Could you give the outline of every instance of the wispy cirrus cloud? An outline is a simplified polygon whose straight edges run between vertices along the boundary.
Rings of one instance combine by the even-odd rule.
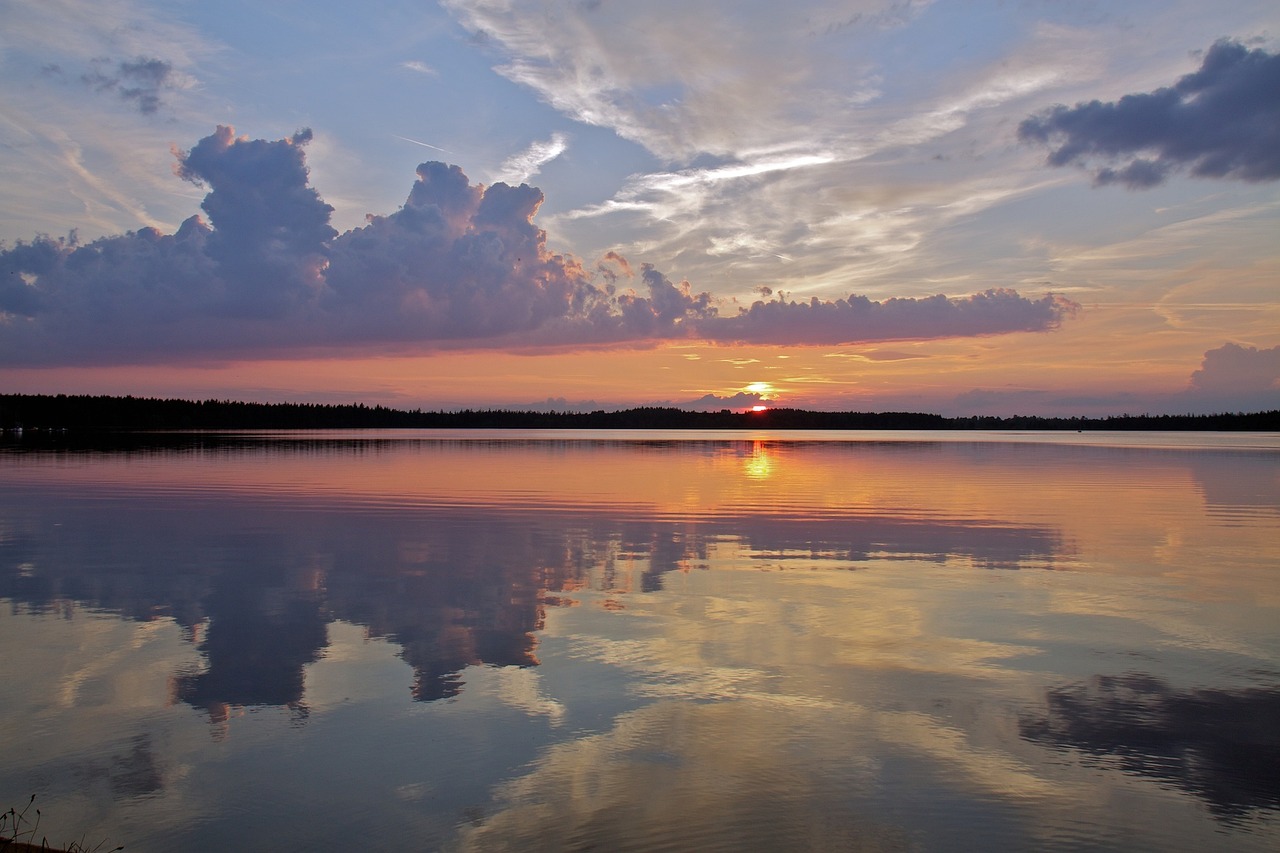
[[[1093,57],[1086,35],[1069,27],[1043,27],[985,62],[965,65],[959,74],[900,80],[898,58],[885,46],[918,26],[929,30],[933,4],[865,0],[836,4],[812,0],[742,13],[734,3],[573,4],[518,0],[444,3],[456,18],[492,51],[497,71],[532,92],[568,119],[606,128],[652,153],[656,166],[635,171],[605,198],[550,213],[547,229],[595,253],[611,248],[638,255],[724,290],[764,280],[827,297],[840,297],[850,284],[877,293],[893,293],[903,279],[927,279],[933,256],[922,250],[926,237],[965,217],[981,215],[1038,182],[1019,170],[992,168],[1011,137],[1007,111],[1024,116],[1036,94],[1092,76],[1080,57]]]
[[[180,184],[176,188],[168,169],[167,148],[174,134],[187,135],[186,122],[206,93],[203,75],[225,50],[216,40],[143,0],[14,0],[0,7],[0,28],[4,33],[0,70],[8,84],[0,98],[0,141],[6,154],[5,202],[0,207],[0,227],[10,239],[35,231],[66,234],[73,227],[92,234],[112,233],[131,227],[169,225],[177,221],[190,203]]]
[[[548,140],[536,141],[523,151],[511,156],[501,164],[492,178],[493,182],[502,182],[515,185],[523,183],[539,173],[544,165],[554,160],[568,149],[568,138],[565,134],[556,132]]]
[[[4,9],[7,49],[16,52],[39,48],[64,63],[64,71],[70,67],[69,59],[82,64],[101,57],[127,57],[126,63],[137,57],[157,57],[177,69],[189,69],[199,58],[211,55],[216,48],[192,28],[166,16],[154,14],[148,4],[133,0],[13,0]]]
[[[868,99],[874,87],[875,70],[856,60],[815,48],[822,39],[853,31],[877,33],[904,24],[930,4],[924,2],[900,3],[889,0],[859,0],[842,4],[839,14],[825,4],[754,7],[752,16],[744,19],[737,4],[724,0],[695,4],[663,0],[639,8],[624,4],[446,0],[444,4],[464,26],[502,48],[504,59],[497,71],[538,93],[548,104],[577,121],[609,128],[669,161],[687,161],[703,153],[738,156],[751,149],[768,149],[803,126],[820,127],[822,115],[830,109]],[[806,98],[792,97],[803,86]],[[836,72],[824,82],[821,72]]]
[[[419,60],[408,60],[400,63],[400,67],[418,74],[430,77],[438,77],[439,73],[436,69],[426,63]]]

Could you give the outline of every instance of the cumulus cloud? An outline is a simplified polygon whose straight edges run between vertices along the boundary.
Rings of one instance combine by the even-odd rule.
[[[418,166],[418,178],[402,210],[387,216],[369,216],[367,226],[345,233],[332,242],[326,280],[329,292],[323,304],[342,340],[452,341],[477,340],[537,330],[552,319],[564,316],[591,286],[578,260],[547,251],[544,232],[531,223],[543,199],[541,191],[526,185],[472,185],[460,168],[432,161]]]
[[[473,184],[457,166],[423,162],[402,208],[388,215],[369,215],[364,226],[339,235],[329,224],[332,209],[310,185],[305,155],[309,129],[280,140],[253,140],[223,126],[186,151],[175,151],[177,176],[207,189],[202,216],[192,216],[170,235],[152,227],[90,242],[42,237],[0,250],[0,363],[49,365],[165,362],[177,359],[281,356],[318,348],[370,347],[558,349],[616,345],[641,346],[672,339],[795,345],[948,337],[1053,329],[1075,306],[1060,297],[1025,298],[1012,291],[993,290],[967,297],[873,301],[855,294],[841,300],[792,302],[784,294],[740,310],[683,280],[674,281],[649,264],[634,265],[618,253],[607,253],[593,266],[547,247],[545,231],[533,224],[544,195],[529,184]]]
[[[1193,373],[1190,380],[1192,387],[1203,390],[1221,390],[1246,392],[1276,390],[1280,385],[1280,346],[1260,350],[1255,347],[1247,347],[1232,343],[1227,343],[1217,349],[1206,352],[1201,368]]]
[[[236,137],[233,128],[220,125],[214,134],[203,139],[188,152],[178,152],[177,175],[193,183],[212,188],[201,204],[215,229],[207,240],[206,254],[215,262],[226,290],[224,308],[235,315],[277,317],[287,314],[292,306],[323,289],[322,270],[328,242],[337,234],[328,222],[333,209],[310,186],[302,146],[312,138],[311,130],[303,130],[288,139],[273,142]]]
[[[1184,396],[1200,411],[1222,411],[1239,409],[1243,406],[1250,410],[1268,410],[1280,408],[1280,346],[1263,349],[1231,343],[1226,343],[1220,347],[1206,352],[1200,368],[1191,374],[1188,390]]]
[[[1047,163],[1052,166],[1101,164],[1094,173],[1096,184],[1121,184],[1134,189],[1157,186],[1185,167],[1193,176],[1261,182],[1280,179],[1280,55],[1248,48],[1236,41],[1220,40],[1209,48],[1198,71],[1183,76],[1172,86],[1145,93],[1127,95],[1114,102],[1093,101],[1069,107],[1060,104],[1022,121],[1018,130],[1020,140],[1052,146]]]

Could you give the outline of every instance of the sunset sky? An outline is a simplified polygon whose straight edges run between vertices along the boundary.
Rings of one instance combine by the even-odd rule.
[[[1251,411],[1280,408],[1280,6],[1271,0],[1133,2],[881,0],[454,0],[357,3],[5,0],[0,10],[0,391],[385,404],[401,408],[515,407],[596,409],[658,404],[717,409],[762,403],[818,409],[931,411],[951,415]]]

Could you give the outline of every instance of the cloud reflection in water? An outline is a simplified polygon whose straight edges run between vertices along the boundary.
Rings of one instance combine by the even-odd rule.
[[[175,646],[150,664],[177,719],[195,718],[201,743],[151,733],[140,715],[85,662],[68,662],[58,714],[91,714],[108,734],[63,761],[129,800],[189,790],[186,773],[217,779],[225,765],[193,757],[215,747],[241,758],[223,776],[287,766],[305,774],[307,791],[363,773],[369,808],[425,810],[436,836],[481,849],[535,842],[603,845],[857,842],[868,849],[898,849],[948,837],[957,815],[975,813],[964,843],[1070,849],[1077,813],[1116,833],[1135,820],[1113,795],[1118,775],[1169,784],[1143,795],[1166,807],[1180,795],[1208,803],[1220,827],[1240,814],[1276,813],[1276,797],[1238,759],[1241,749],[1197,740],[1191,712],[1226,723],[1270,715],[1273,687],[1243,687],[1233,667],[1262,666],[1272,633],[1274,457],[1105,448],[885,442],[381,440],[298,438],[296,442],[229,439],[195,448],[3,458],[8,489],[0,498],[0,593],[11,605],[10,621],[59,614],[65,622],[40,621],[40,637],[132,624],[134,639],[110,641],[117,679],[145,627],[160,626]],[[1148,831],[1155,842],[1216,837],[1187,810]],[[1054,758],[1066,749],[1123,772],[1104,777]],[[1189,672],[1222,672],[1221,682],[1177,692]],[[297,731],[262,740],[271,720],[287,720]],[[79,717],[77,742],[92,741],[98,726]],[[1135,659],[1154,661],[1146,681],[1131,679]],[[372,744],[354,766],[341,743]],[[87,639],[58,653],[83,656]]]

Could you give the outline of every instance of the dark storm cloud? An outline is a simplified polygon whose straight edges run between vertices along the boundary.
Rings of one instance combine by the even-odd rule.
[[[857,295],[833,301],[790,302],[782,296],[722,315],[723,300],[610,252],[590,270],[579,259],[549,250],[545,232],[533,224],[544,194],[530,185],[473,185],[458,167],[424,162],[402,208],[385,216],[369,215],[364,226],[339,235],[329,224],[332,209],[310,185],[304,152],[311,131],[272,141],[237,137],[231,127],[221,127],[187,151],[176,151],[176,175],[209,190],[201,206],[208,219],[193,215],[171,235],[150,228],[89,242],[42,237],[0,250],[0,364],[52,365],[169,362],[176,359],[261,357],[331,347],[506,348],[528,351],[621,345],[642,346],[669,339],[796,345],[980,335],[1053,328],[1076,306],[1056,296],[1030,301],[1012,291],[994,290],[964,298],[890,299],[879,303]]]
[[[1152,92],[1126,95],[1115,102],[1092,101],[1069,107],[1060,104],[1022,121],[1017,132],[1021,140],[1050,146],[1049,166],[1100,164],[1094,174],[1097,185],[1119,183],[1134,189],[1160,185],[1173,173],[1186,167],[1193,176],[1261,182],[1280,179],[1280,55],[1249,48],[1232,40],[1220,40],[1209,48],[1198,71],[1184,76],[1173,85]]]
[[[138,57],[132,60],[116,61],[106,58],[100,58],[93,61],[92,70],[81,75],[82,82],[96,91],[114,93],[123,100],[133,104],[141,113],[150,114],[157,112],[161,105],[160,94],[164,89],[172,87],[174,80],[174,68],[170,63],[154,57]]]

